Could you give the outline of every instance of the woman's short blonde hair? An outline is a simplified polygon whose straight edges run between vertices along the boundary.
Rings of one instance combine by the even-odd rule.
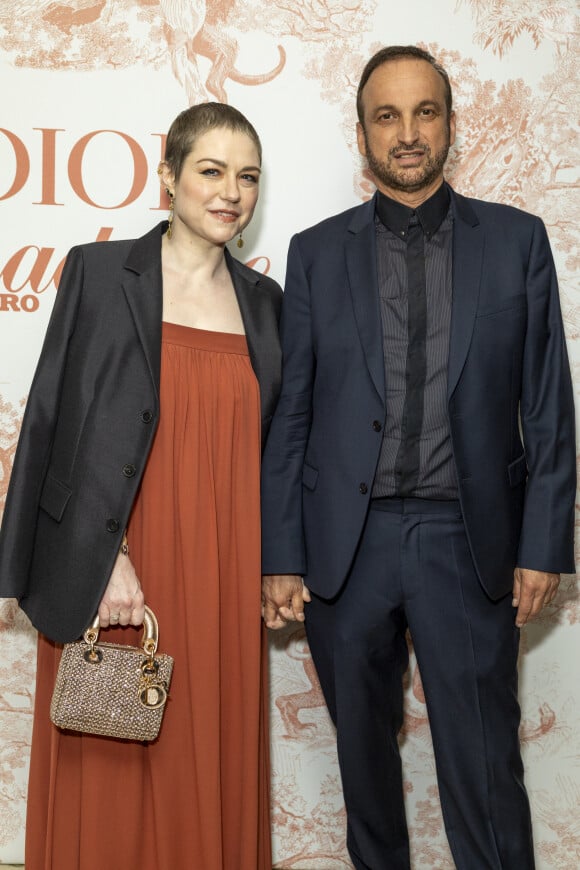
[[[171,171],[176,181],[179,179],[185,160],[199,137],[212,129],[221,128],[244,133],[250,137],[254,143],[258,152],[260,163],[262,158],[261,142],[254,127],[240,111],[229,105],[216,102],[208,102],[195,105],[181,112],[175,119],[171,125],[167,135],[164,160]]]

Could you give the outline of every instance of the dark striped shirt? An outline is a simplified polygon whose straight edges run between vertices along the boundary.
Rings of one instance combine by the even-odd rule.
[[[459,496],[452,452],[447,406],[447,373],[452,301],[452,244],[453,224],[448,191],[444,185],[415,211],[379,193],[376,218],[377,264],[384,351],[386,394],[386,416],[382,446],[372,492],[373,497],[408,495],[433,499],[454,499]],[[405,406],[408,361],[414,354],[409,355],[407,238],[409,222],[415,213],[418,217],[424,232],[424,260],[426,287],[427,326],[425,339],[426,371],[423,386],[423,412],[419,450],[419,467],[412,492],[401,492],[395,471],[397,458],[400,454],[403,417]]]

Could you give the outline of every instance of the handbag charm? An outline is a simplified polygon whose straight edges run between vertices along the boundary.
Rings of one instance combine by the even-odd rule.
[[[98,616],[83,635],[83,640],[64,645],[51,704],[50,717],[52,722],[61,728],[129,740],[150,741],[157,738],[166,704],[173,666],[173,659],[170,655],[157,653],[158,639],[158,622],[152,610],[146,606],[141,648],[104,642],[99,643]]]

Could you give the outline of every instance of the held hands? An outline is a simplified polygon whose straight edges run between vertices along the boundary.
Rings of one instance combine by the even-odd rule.
[[[516,567],[514,574],[513,597],[512,605],[518,608],[516,616],[516,626],[520,628],[526,623],[537,616],[543,608],[553,600],[557,591],[561,575]]]
[[[262,616],[267,627],[271,629],[280,629],[289,621],[304,621],[304,602],[309,602],[311,598],[308,588],[304,584],[300,575],[264,575],[262,579]]]
[[[129,625],[140,626],[144,619],[144,597],[139,580],[129,556],[119,552],[104,594],[98,609],[99,622],[101,627],[120,625]]]

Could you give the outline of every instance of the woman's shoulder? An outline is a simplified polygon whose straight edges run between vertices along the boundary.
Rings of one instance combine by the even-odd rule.
[[[124,264],[134,251],[138,256],[140,252],[149,253],[159,248],[160,252],[161,237],[167,226],[166,222],[161,222],[142,236],[128,239],[96,241],[80,244],[71,248],[66,258],[70,259],[80,256],[85,263],[100,262],[101,264],[106,263],[108,268],[115,263]]]
[[[226,257],[229,268],[242,278],[252,284],[257,286],[276,297],[282,297],[282,288],[274,279],[263,273],[243,263],[232,256],[230,252],[226,250]]]

